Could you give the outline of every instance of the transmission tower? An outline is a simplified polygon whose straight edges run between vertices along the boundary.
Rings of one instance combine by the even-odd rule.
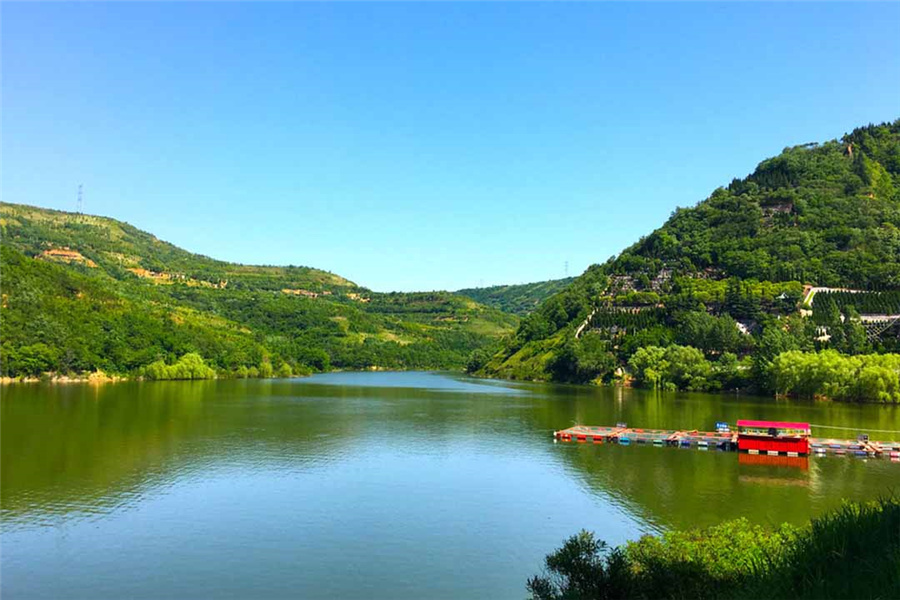
[[[77,200],[77,213],[80,214],[82,213],[83,205],[83,185],[79,183],[78,187]]]
[[[567,261],[565,261],[564,271],[565,273],[565,277],[568,278],[569,268],[569,262]]]

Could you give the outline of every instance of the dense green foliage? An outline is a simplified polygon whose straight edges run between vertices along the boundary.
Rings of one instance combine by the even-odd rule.
[[[813,306],[829,299],[833,301],[840,311],[845,312],[851,305],[858,313],[892,315],[900,315],[900,290],[891,291],[862,293],[838,292],[817,292],[813,298]]]
[[[241,377],[295,374],[339,368],[464,368],[472,350],[493,348],[516,324],[517,318],[448,292],[377,294],[330,273],[302,267],[255,267],[225,263],[186,252],[123,223],[109,219],[7,204],[0,206],[0,224],[3,236],[0,251],[1,331],[0,370],[4,376],[36,376],[46,372],[79,373],[96,370],[119,374],[142,374],[149,378],[182,378],[181,358],[195,353],[220,375]]]
[[[490,286],[492,287],[461,289],[454,293],[471,298],[480,303],[520,316],[524,316],[532,312],[545,300],[563,289],[572,282],[575,278],[566,278],[525,284]]]
[[[166,305],[159,301],[155,289],[147,288],[149,299],[119,293],[119,283],[109,278],[89,276],[69,267],[32,259],[4,244],[0,250],[0,272],[2,276],[2,306],[0,312],[2,335],[0,362],[4,375],[39,375],[50,370],[66,373],[101,370],[112,373],[130,373],[160,359],[173,362],[180,356],[193,352],[214,360],[219,368],[231,369],[241,365],[258,365],[266,351],[255,336],[235,323],[213,314],[202,313],[185,306]]]
[[[641,347],[630,357],[629,366],[636,381],[647,387],[667,389],[683,389],[697,391],[706,391],[746,387],[749,383],[751,368],[748,359],[741,363],[735,354],[727,352],[721,354],[717,361],[709,361],[700,350],[689,346],[672,345],[665,348],[654,346]]]
[[[881,402],[900,402],[900,354],[846,356],[831,349],[817,353],[806,353],[794,350],[777,355],[771,368],[777,392],[808,398],[820,396],[838,400],[873,400]]]
[[[652,277],[665,265],[688,273],[711,269],[728,275],[772,281],[798,280],[827,286],[900,288],[900,207],[896,201],[900,170],[900,120],[891,124],[863,127],[837,141],[787,148],[777,157],[763,161],[751,175],[715,191],[708,200],[691,209],[678,209],[662,227],[612,261],[615,273],[645,273]]]
[[[885,500],[865,505],[847,504],[840,509],[813,520],[809,526],[799,529],[786,525],[770,531],[741,519],[700,531],[668,532],[659,537],[648,536],[611,550],[589,532],[583,531],[567,540],[564,546],[546,557],[546,574],[529,579],[527,587],[535,600],[682,598],[784,598],[788,599],[891,598],[900,590],[900,501]]]
[[[835,350],[849,355],[900,352],[900,322],[876,324],[866,316],[900,313],[900,120],[889,124],[864,126],[838,141],[787,148],[777,157],[763,161],[751,175],[718,190],[694,208],[676,210],[664,225],[603,265],[595,265],[523,319],[517,331],[481,369],[480,374],[513,378],[583,382],[627,377],[630,369],[637,384],[685,389],[752,388],[766,392],[775,392],[773,361],[781,352]],[[651,347],[669,348],[683,360],[691,356],[692,369],[676,376],[672,360],[640,370]],[[866,293],[818,292],[813,296],[812,319],[801,306],[805,285],[858,289]],[[894,396],[880,393],[875,396],[838,395],[834,397],[883,400]],[[717,366],[727,356],[727,368]]]
[[[148,380],[184,380],[207,379],[215,378],[216,374],[214,369],[205,364],[201,356],[195,353],[190,353],[181,357],[175,364],[167,365],[164,361],[160,360],[150,364],[142,369],[142,375]],[[269,370],[269,376],[271,376],[271,365],[267,363]]]
[[[615,333],[627,334],[628,331],[637,331],[650,328],[664,323],[665,314],[662,310],[653,308],[635,311],[626,311],[607,308],[600,308],[591,319],[592,328],[600,330],[610,330]]]

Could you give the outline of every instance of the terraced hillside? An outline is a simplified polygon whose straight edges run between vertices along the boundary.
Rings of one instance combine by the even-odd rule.
[[[609,261],[592,267],[522,320],[516,334],[479,371],[488,376],[567,381],[624,379],[638,385],[699,389],[746,388],[812,395],[821,392],[797,391],[795,383],[776,377],[790,365],[772,366],[783,351],[837,351],[846,355],[878,354],[900,350],[899,328],[868,328],[860,312],[894,310],[900,282],[900,120],[862,127],[838,140],[787,148],[776,157],[762,161],[750,175],[717,189],[694,208],[677,208],[666,223]],[[805,286],[857,289],[873,293],[859,295],[839,294],[800,310]],[[893,383],[899,375],[892,371],[881,374]],[[900,399],[900,390],[886,393]]]
[[[111,219],[4,203],[0,208],[2,243],[0,319],[2,323],[1,367],[5,376],[37,375],[48,371],[76,373],[100,369],[109,373],[135,374],[160,361],[170,364],[186,354],[196,353],[222,375],[305,373],[314,370],[366,368],[461,368],[472,350],[490,348],[517,326],[517,318],[448,292],[378,294],[332,273],[308,267],[239,265],[193,254],[125,223]]]
[[[559,292],[572,282],[575,278],[565,278],[557,280],[551,280],[526,284],[502,285],[479,288],[470,288],[458,290],[456,294],[471,298],[476,301],[503,311],[523,316],[531,313],[546,299]]]

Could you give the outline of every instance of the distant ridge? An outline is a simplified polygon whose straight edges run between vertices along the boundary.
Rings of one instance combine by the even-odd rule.
[[[478,288],[470,288],[458,290],[456,294],[466,296],[486,305],[520,316],[524,316],[534,311],[544,300],[560,291],[572,282],[576,278],[569,278],[524,284],[500,285]]]

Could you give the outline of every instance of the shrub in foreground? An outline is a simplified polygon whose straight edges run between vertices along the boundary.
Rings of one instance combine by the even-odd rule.
[[[837,510],[815,519],[805,529],[784,525],[774,531],[754,525],[741,518],[704,530],[665,533],[662,537],[647,536],[613,550],[586,530],[568,539],[560,549],[547,556],[545,573],[528,580],[527,587],[534,600],[633,598],[791,598],[900,598],[900,500],[889,499],[867,504],[849,503]]]

